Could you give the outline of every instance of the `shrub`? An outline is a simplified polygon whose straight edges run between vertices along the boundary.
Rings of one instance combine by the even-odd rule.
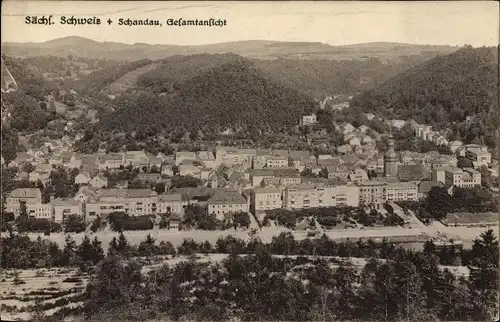
[[[17,277],[13,280],[13,284],[16,285],[26,284],[25,281]]]
[[[81,282],[83,281],[79,278],[75,277],[70,277],[65,279],[64,278],[63,283],[76,283]]]

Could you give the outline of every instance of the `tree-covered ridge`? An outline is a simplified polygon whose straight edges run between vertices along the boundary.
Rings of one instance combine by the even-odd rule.
[[[399,60],[393,60],[389,63],[383,63],[379,58],[373,58],[361,60],[341,60],[319,59],[284,59],[280,58],[275,60],[254,60],[256,66],[272,79],[290,87],[300,90],[317,98],[327,95],[332,95],[341,93],[348,94],[355,94],[360,91],[370,89],[396,75],[400,72],[419,64],[429,59],[429,54],[420,54],[422,55],[401,56]]]
[[[15,80],[19,90],[7,93],[2,93],[2,107],[11,115],[9,119],[10,125],[7,129],[2,128],[2,131],[7,131],[13,128],[20,131],[32,131],[43,128],[47,125],[48,122],[54,118],[53,112],[49,111],[47,102],[45,102],[45,97],[50,94],[55,95],[59,93],[61,88],[59,84],[45,79],[40,71],[32,68],[21,59],[9,57],[4,57],[5,64]]]
[[[211,54],[199,54],[195,55],[185,56],[180,55],[174,56],[158,61],[158,67],[141,75],[138,80],[137,87],[160,93],[163,92],[168,92],[175,88],[177,88],[185,81],[197,75],[201,72],[216,68],[225,64],[244,60],[243,57],[233,54],[209,55]]]
[[[106,88],[122,77],[128,73],[144,66],[148,65],[153,62],[149,60],[146,59],[142,60],[114,65],[110,67],[101,69],[94,72],[88,75],[88,76],[73,84],[72,84],[78,92],[91,96],[98,94],[102,90]]]
[[[314,103],[311,98],[294,90],[273,82],[267,78],[247,60],[242,59],[224,64],[197,74],[176,87],[171,89],[168,95],[156,95],[156,87],[145,87],[139,94],[129,95],[123,95],[116,100],[116,112],[102,121],[101,128],[106,131],[136,131],[140,129],[158,133],[164,130],[168,132],[179,131],[196,131],[200,130],[204,133],[217,132],[229,129],[235,130],[240,128],[264,130],[295,126],[299,122],[300,114],[311,113],[314,109]]]
[[[467,142],[482,142],[492,147],[495,146],[495,131],[499,125],[500,116],[498,112],[498,54],[495,48],[480,48],[464,47],[456,52],[445,56],[440,56],[400,74],[373,90],[364,93],[354,98],[352,104],[362,107],[365,112],[374,112],[393,119],[413,119],[422,124],[432,125],[436,129],[450,129],[452,139],[461,139]]]

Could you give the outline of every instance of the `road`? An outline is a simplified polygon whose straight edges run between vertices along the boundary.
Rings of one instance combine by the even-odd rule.
[[[432,225],[413,228],[395,227],[388,227],[356,229],[344,229],[323,231],[327,236],[333,239],[341,239],[378,238],[404,236],[416,236],[425,234],[430,237],[443,238],[461,240],[468,244],[489,228],[481,227],[447,227],[436,221]],[[171,231],[159,230],[139,231],[127,231],[123,233],[131,243],[136,244],[145,239],[149,233],[158,241],[169,241],[175,246],[179,245],[183,242],[184,238],[191,238],[198,242],[208,241],[214,245],[219,237],[224,237],[229,235],[246,240],[250,240],[249,231],[237,231],[233,230],[221,231],[202,231],[198,230],[188,231]],[[271,241],[273,236],[277,236],[282,232],[291,232],[296,240],[300,240],[308,238],[306,231],[292,231],[287,229],[274,227],[265,227],[256,234],[263,242],[267,243]],[[117,233],[110,231],[100,231],[94,234],[87,234],[91,238],[96,237],[101,240],[104,248],[107,248],[109,243],[113,237],[117,236]],[[60,247],[64,247],[65,239],[65,235],[60,233],[49,236],[45,236],[42,234],[27,234],[33,240],[39,236],[42,238],[47,238],[57,243]],[[83,232],[79,234],[71,234],[76,243],[80,243],[85,235]],[[498,227],[493,228],[497,237],[499,236]]]

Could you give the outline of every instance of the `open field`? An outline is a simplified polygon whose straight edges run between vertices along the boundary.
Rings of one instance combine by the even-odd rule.
[[[28,320],[32,317],[36,305],[39,305],[46,315],[51,315],[63,308],[79,306],[83,305],[81,297],[88,281],[88,276],[79,272],[77,269],[61,268],[53,268],[51,269],[11,270],[3,271],[1,275],[0,287],[1,301],[1,311],[3,320],[13,320],[15,319]]]

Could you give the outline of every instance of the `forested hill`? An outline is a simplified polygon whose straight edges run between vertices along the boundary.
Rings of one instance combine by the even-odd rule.
[[[365,112],[372,112],[394,119],[413,119],[420,123],[431,125],[437,130],[450,129],[452,139],[460,139],[468,142],[483,143],[491,147],[495,146],[495,132],[499,127],[498,96],[498,53],[496,48],[480,48],[464,47],[456,52],[445,56],[439,56],[404,72],[375,88],[356,97],[352,100],[352,105],[361,106]]]
[[[189,131],[207,133],[219,132],[229,129],[234,130],[245,128],[251,131],[286,128],[296,125],[303,113],[311,113],[315,107],[313,100],[308,96],[301,94],[297,91],[271,81],[249,61],[240,57],[233,61],[189,75],[185,74],[182,81],[174,74],[165,75],[158,84],[152,82],[151,77],[141,81],[139,89],[136,93],[122,95],[115,100],[116,111],[101,121],[100,129],[105,131],[146,132],[150,135],[164,131],[182,133]],[[158,88],[162,84],[172,84],[167,88]]]
[[[319,99],[338,94],[346,94],[353,95],[360,91],[370,89],[403,71],[422,63],[436,55],[428,53],[419,55],[402,56],[387,63],[375,58],[359,60],[297,59],[284,59],[268,60],[252,59],[254,66],[273,81]],[[235,54],[201,54],[185,56],[180,55],[153,62],[145,60],[129,63],[124,63],[97,71],[81,79],[74,84],[68,84],[80,93],[85,93],[90,96],[95,96],[98,92],[117,95],[136,86],[143,87],[150,87],[155,91],[167,91],[170,87],[174,87],[201,72],[224,64],[247,59]]]

